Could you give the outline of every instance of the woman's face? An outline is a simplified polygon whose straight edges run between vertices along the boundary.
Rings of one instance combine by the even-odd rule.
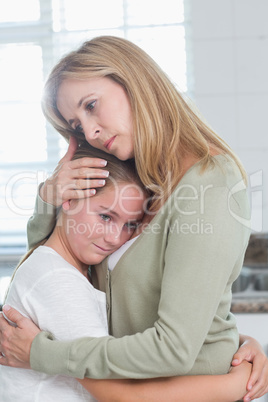
[[[87,141],[94,147],[114,155],[123,161],[134,157],[133,134],[132,114],[128,98],[122,86],[108,78],[101,77],[84,80],[67,79],[59,86],[57,101],[57,107],[61,114],[74,130],[78,130],[84,134]]]
[[[70,202],[70,209],[67,211],[62,211],[63,215],[62,225],[60,229],[69,254],[78,264],[81,262],[87,266],[93,264],[98,264],[107,256],[116,250],[129,239],[142,219],[144,214],[144,202],[146,197],[141,188],[132,183],[115,183],[115,185],[106,187],[93,197],[79,200],[74,200]]]

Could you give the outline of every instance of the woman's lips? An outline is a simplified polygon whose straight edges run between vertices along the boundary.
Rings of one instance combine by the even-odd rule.
[[[104,143],[104,147],[108,150],[110,150],[113,143],[116,137],[117,136],[114,136],[108,140]]]

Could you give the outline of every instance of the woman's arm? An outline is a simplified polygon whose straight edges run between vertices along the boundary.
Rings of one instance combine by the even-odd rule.
[[[27,225],[27,231],[28,249],[30,249],[37,245],[37,244],[48,236],[52,231],[56,223],[57,208],[51,204],[47,203],[43,201],[39,194],[38,194],[36,198],[35,206],[33,214],[29,219]],[[40,187],[39,185],[38,190],[39,192]]]
[[[88,379],[78,380],[83,387],[95,397],[98,401],[103,402],[136,402],[142,401],[151,402],[164,401],[175,402],[179,401],[190,402],[198,400],[200,402],[231,402],[242,399],[246,392],[246,385],[251,372],[252,364],[244,362],[238,367],[231,369],[230,373],[223,375],[214,375],[187,376],[154,379],[150,380],[96,380]]]
[[[4,308],[6,316],[13,322],[16,323],[17,327],[12,327],[4,318],[0,316],[0,352],[4,352],[4,356],[0,357],[0,365],[23,368],[30,368],[30,353],[31,345],[36,336],[40,331],[31,320],[26,318],[12,308],[8,309]],[[243,336],[241,336],[239,340],[248,339],[248,341],[242,345],[243,350],[240,354],[240,348],[234,357],[240,359],[248,360],[253,362],[253,369],[258,380],[254,385],[250,393],[250,399],[258,398],[268,391],[268,375],[263,373],[268,373],[268,360],[265,356],[265,354],[258,342],[252,338]],[[93,393],[98,392],[95,387],[98,382],[109,385],[110,383],[105,380],[88,380],[89,383],[85,382],[86,387],[92,386]],[[258,383],[260,377],[265,383],[261,390],[258,389]],[[219,376],[214,376],[210,378],[219,378]],[[124,383],[124,380],[119,380],[119,382]]]

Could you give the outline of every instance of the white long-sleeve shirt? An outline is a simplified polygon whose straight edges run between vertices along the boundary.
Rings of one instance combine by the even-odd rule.
[[[17,309],[22,314],[32,319],[40,328],[50,331],[60,340],[69,340],[86,336],[94,336],[99,337],[108,335],[106,308],[106,298],[104,293],[94,288],[84,275],[80,273],[77,269],[68,263],[57,253],[51,248],[41,245],[19,268],[10,289],[6,303]],[[96,401],[74,378],[64,376],[51,376],[34,371],[0,366],[0,401],[11,402],[17,401],[24,402],[67,402]]]

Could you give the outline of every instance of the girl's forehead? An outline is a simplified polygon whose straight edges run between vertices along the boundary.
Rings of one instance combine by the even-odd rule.
[[[145,194],[142,188],[138,184],[131,182],[112,182],[109,180],[107,184],[99,191],[98,190],[95,196],[97,200],[101,201],[105,200],[109,200],[113,199],[114,200],[121,203],[128,200],[130,201],[132,200],[143,199],[145,198]]]
[[[105,186],[93,196],[89,198],[79,200],[80,205],[83,212],[88,212],[92,211],[96,209],[106,210],[112,210],[118,214],[131,214],[135,211],[140,213],[143,207],[143,204],[146,198],[145,194],[141,187],[134,183],[125,182],[119,183],[109,184]]]

